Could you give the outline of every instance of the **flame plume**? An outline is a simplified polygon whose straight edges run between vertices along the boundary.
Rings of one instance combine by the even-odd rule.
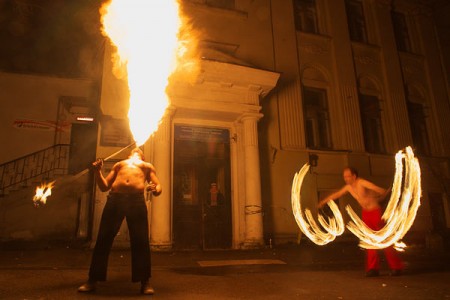
[[[198,42],[198,35],[190,25],[190,20],[182,13],[177,0],[109,0],[103,4],[100,10],[102,26],[101,30],[103,35],[109,38],[116,51],[112,56],[113,64],[113,73],[120,79],[127,79],[129,91],[129,107],[128,116],[130,129],[137,146],[141,146],[158,128],[168,106],[169,102],[166,91],[170,79],[184,80],[191,83],[195,81],[199,73],[198,54],[197,48]],[[36,189],[36,193],[33,199],[35,205],[45,204],[47,197],[51,195],[51,190],[55,181],[48,185],[44,184]],[[81,173],[71,179],[76,179]]]
[[[103,29],[101,33],[110,38],[112,44],[117,48],[117,52],[113,59],[116,71],[125,68],[128,81],[130,106],[128,114],[130,129],[138,146],[142,145],[157,129],[163,117],[169,102],[165,91],[167,87],[169,78],[174,71],[181,66],[180,61],[189,51],[190,44],[185,40],[179,40],[180,35],[186,37],[186,30],[181,30],[182,21],[186,22],[186,18],[181,18],[178,1],[173,0],[112,0],[101,7]],[[115,72],[116,76],[120,77],[119,73]]]

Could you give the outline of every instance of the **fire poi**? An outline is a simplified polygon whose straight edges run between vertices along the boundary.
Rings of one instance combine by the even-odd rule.
[[[343,219],[338,207],[334,201],[331,201],[327,204],[332,211],[335,218],[328,218],[328,222],[321,214],[318,218],[320,224],[325,228],[325,232],[321,229],[315,221],[309,208],[305,210],[306,220],[302,210],[300,192],[303,180],[309,169],[309,165],[305,164],[298,173],[295,174],[293,181],[291,195],[291,200],[294,216],[298,226],[302,231],[310,240],[319,245],[324,245],[334,240],[337,236],[342,234],[345,230]]]
[[[137,147],[142,146],[157,129],[164,115],[169,103],[166,90],[170,77],[177,71],[187,73],[195,73],[197,69],[194,57],[195,47],[195,41],[189,28],[186,17],[181,16],[178,1],[174,0],[153,0],[149,1],[139,0],[111,0],[104,4],[100,10],[102,25],[102,34],[107,37],[116,51],[112,58],[114,64],[113,73],[119,78],[127,80],[129,91],[129,106],[128,117],[130,130]],[[47,185],[43,187],[45,193],[36,194],[33,201],[36,205],[45,204],[46,197],[50,196],[53,185]],[[86,173],[88,168],[80,173]],[[75,177],[79,177],[78,173]]]
[[[400,241],[409,230],[413,223],[420,205],[421,191],[421,175],[420,166],[417,158],[415,157],[411,147],[406,147],[404,151],[402,150],[397,153],[395,157],[396,167],[392,188],[392,192],[386,209],[382,217],[385,222],[385,226],[380,231],[375,231],[371,229],[359,218],[349,204],[345,208],[352,220],[345,226],[360,239],[360,247],[367,249],[381,249],[393,245],[396,250],[401,251],[406,245]],[[334,216],[326,220],[320,213],[318,219],[324,230],[319,227],[313,218],[310,210],[306,209],[304,216],[301,206],[301,200],[300,193],[303,180],[309,169],[309,165],[306,163],[294,177],[291,192],[291,201],[294,217],[300,229],[310,240],[319,245],[323,245],[333,241],[336,237],[344,232],[344,223],[340,212],[334,201],[327,202]]]

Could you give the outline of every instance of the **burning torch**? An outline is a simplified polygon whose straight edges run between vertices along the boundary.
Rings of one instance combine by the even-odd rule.
[[[33,200],[35,207],[38,207],[42,205],[46,204],[47,199],[51,194],[52,190],[55,186],[55,183],[59,180],[55,180],[49,183],[44,183],[36,188],[36,194],[34,195]],[[69,183],[74,181],[89,172],[90,168],[89,167],[74,175],[61,181],[65,183]],[[133,142],[117,151],[102,160],[106,161],[117,155],[126,149],[136,144],[137,143]]]

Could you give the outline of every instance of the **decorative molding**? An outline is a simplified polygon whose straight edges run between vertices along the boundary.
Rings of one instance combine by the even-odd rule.
[[[367,65],[379,65],[380,63],[380,61],[373,57],[367,56],[361,56],[357,55],[359,56],[354,56],[354,60],[362,64]]]
[[[355,61],[365,65],[380,65],[381,63],[381,57],[380,59],[381,52],[381,48],[379,47],[357,43],[352,43],[352,47],[354,55],[354,59]]]
[[[393,1],[393,5],[392,5],[394,10],[408,14],[412,16],[421,16],[419,15],[430,17],[430,19],[433,15],[432,7],[430,1],[414,1],[406,0],[400,1],[396,0],[398,1]]]
[[[420,55],[415,55],[408,53],[401,53],[400,56],[400,61],[402,69],[405,74],[409,74],[414,75],[423,74],[425,71],[425,66],[424,57]]]
[[[315,54],[321,54],[328,53],[329,51],[329,49],[327,49],[318,45],[312,44],[300,44],[299,47],[302,50],[308,53]]]
[[[248,13],[243,11],[233,9],[229,9],[211,6],[212,5],[207,5],[204,0],[191,0],[187,1],[182,1],[183,5],[182,9],[194,9],[198,11],[209,13],[219,14],[227,16],[239,18],[244,20],[248,19]]]
[[[331,52],[331,45],[332,39],[329,37],[321,35],[311,34],[300,32],[297,33],[298,37],[297,39],[298,41],[298,46],[299,50],[306,53],[315,54],[325,54]]]
[[[405,74],[409,74],[411,75],[416,74],[420,74],[420,72],[424,70],[422,70],[416,66],[412,65],[403,65],[402,63],[402,69]]]
[[[262,90],[260,86],[252,85],[250,86],[249,87],[249,91],[248,89],[246,103],[253,105],[259,105],[259,101],[261,92]]]

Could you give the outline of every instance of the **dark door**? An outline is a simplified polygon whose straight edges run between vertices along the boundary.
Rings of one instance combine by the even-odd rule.
[[[225,249],[231,247],[231,191],[229,145],[229,131],[224,129],[184,126],[176,126],[174,142],[174,179],[173,202],[173,213],[174,247],[184,249]]]
[[[431,214],[433,227],[434,232],[440,233],[444,233],[446,230],[446,226],[445,211],[444,204],[442,198],[443,198],[441,193],[434,193],[432,192],[428,194],[429,198]]]
[[[90,230],[92,225],[93,215],[92,187],[93,181],[93,176],[92,172],[87,172],[84,176],[78,177],[76,175],[90,167],[95,158],[96,153],[97,133],[97,124],[88,123],[86,124],[80,124],[72,124],[71,131],[71,139],[69,157],[69,174],[74,175],[70,184],[77,194],[73,194],[72,197],[76,197],[78,202],[78,217],[76,226],[77,237],[90,238]]]
[[[95,159],[97,136],[97,128],[96,124],[89,123],[87,124],[72,124],[71,131],[70,153],[69,164],[69,174],[76,174],[80,172],[89,167]]]

